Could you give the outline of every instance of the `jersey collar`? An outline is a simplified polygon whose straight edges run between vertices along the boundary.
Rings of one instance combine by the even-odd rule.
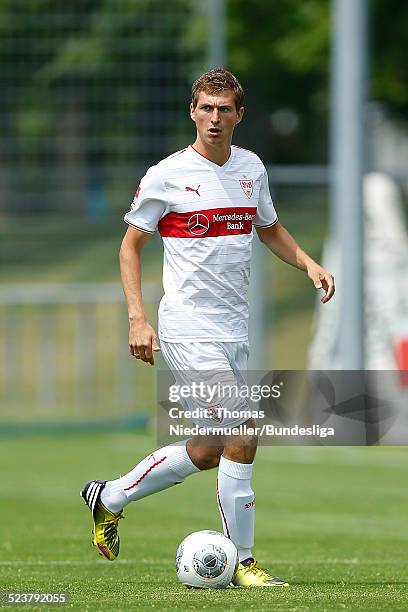
[[[188,147],[191,154],[198,158],[202,161],[218,171],[222,171],[226,169],[230,165],[234,155],[234,148],[232,145],[230,148],[230,155],[227,161],[221,166],[210,160],[197,151],[191,144]]]

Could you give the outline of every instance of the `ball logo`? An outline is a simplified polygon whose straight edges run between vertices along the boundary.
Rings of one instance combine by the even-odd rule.
[[[208,544],[200,550],[195,551],[192,562],[194,571],[202,578],[211,579],[218,578],[225,570],[227,566],[227,556],[224,550],[212,544]]]
[[[208,217],[205,215],[200,213],[196,213],[191,215],[187,222],[187,226],[190,233],[194,235],[200,236],[204,234],[209,230],[210,224]]]

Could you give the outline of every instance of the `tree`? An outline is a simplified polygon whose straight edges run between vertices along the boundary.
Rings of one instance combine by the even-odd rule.
[[[286,0],[282,2],[259,0],[229,0],[228,38],[229,46],[229,63],[246,85],[251,99],[248,108],[255,107],[256,111],[251,114],[250,128],[243,126],[245,141],[250,142],[268,159],[278,162],[327,162],[327,145],[329,98],[329,72],[331,21],[331,2],[327,0]],[[368,0],[370,15],[369,32],[370,64],[369,97],[380,101],[388,113],[408,118],[408,64],[405,57],[405,40],[408,29],[408,3],[403,0]],[[300,125],[298,131],[287,137],[282,137],[272,131],[270,125],[271,113],[280,108],[291,108],[299,115]]]

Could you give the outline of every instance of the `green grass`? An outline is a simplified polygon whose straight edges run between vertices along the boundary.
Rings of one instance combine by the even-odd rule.
[[[3,265],[0,270],[0,283],[26,283],[119,282],[119,261],[118,257],[120,245],[127,226],[122,220],[122,215],[118,215],[99,224],[92,224],[84,219],[76,218],[70,220],[55,218],[42,218],[32,219],[24,226],[18,221],[5,221],[0,229],[0,254]],[[144,259],[144,269],[149,277],[151,270],[159,280],[161,269],[160,262],[161,245],[158,249],[160,239],[156,236],[146,247]]]
[[[0,590],[53,592],[66,591],[70,593],[72,610],[192,609],[227,610],[249,609],[264,610],[405,610],[408,595],[406,510],[408,503],[406,480],[407,448],[314,448],[264,447],[259,450],[253,482],[257,502],[255,555],[277,574],[287,579],[292,586],[282,590],[260,590],[188,591],[177,582],[173,565],[174,553],[179,542],[189,532],[205,528],[221,528],[215,501],[215,471],[194,475],[183,484],[131,505],[126,510],[126,520],[121,523],[122,550],[118,562],[109,563],[99,559],[90,543],[90,514],[77,494],[81,486],[90,477],[116,477],[156,446],[151,435],[114,434],[55,437],[2,438],[0,448],[0,461],[3,466],[1,487]]]

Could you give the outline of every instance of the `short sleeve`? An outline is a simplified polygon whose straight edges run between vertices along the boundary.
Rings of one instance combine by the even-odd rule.
[[[261,227],[268,227],[274,225],[278,219],[269,190],[269,184],[266,170],[265,167],[261,180],[261,185],[256,215],[254,216],[253,225]]]
[[[124,219],[127,224],[140,230],[145,232],[152,233],[156,231],[158,223],[161,218],[165,213],[167,208],[167,198],[164,184],[155,166],[148,169],[146,174],[142,179],[133,199],[130,210],[125,214]]]

